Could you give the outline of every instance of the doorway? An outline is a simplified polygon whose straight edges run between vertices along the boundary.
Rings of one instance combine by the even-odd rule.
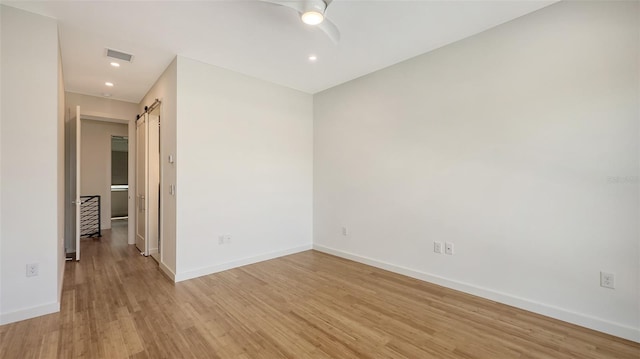
[[[123,136],[111,135],[111,190],[110,194],[111,198],[111,224],[112,230],[116,230],[122,228],[126,231],[129,216],[128,209],[129,188],[128,181],[128,147],[129,145],[128,136]]]

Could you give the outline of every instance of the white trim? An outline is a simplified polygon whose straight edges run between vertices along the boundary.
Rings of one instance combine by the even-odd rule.
[[[3,325],[24,320],[33,318],[49,314],[56,313],[60,311],[60,301],[51,303],[32,307],[12,312],[0,314],[0,325]]]
[[[81,119],[85,120],[89,120],[105,122],[123,124],[127,124],[129,121],[125,119],[115,118],[116,117],[106,116],[92,115],[83,113]]]
[[[176,276],[174,272],[167,266],[163,263],[159,263],[159,267],[164,273],[166,275],[173,281],[175,282],[176,280]]]
[[[62,257],[62,264],[61,268],[58,273],[58,277],[57,279],[59,280],[58,287],[58,302],[61,303],[62,299],[62,294],[64,285],[64,276],[66,269],[66,251],[64,247],[64,242],[63,240]]]
[[[137,158],[136,145],[137,137],[135,119],[130,119],[127,124],[128,138],[128,198],[127,207],[128,205],[127,242],[130,246],[135,244],[136,207],[136,168],[136,156]]]
[[[546,316],[633,341],[640,343],[640,329],[608,321],[603,319],[542,303],[481,287],[471,284],[442,277],[377,260],[317,244],[313,244],[313,249],[322,252],[396,273],[467,293]]]
[[[300,246],[282,250],[266,253],[259,255],[245,258],[224,263],[212,266],[209,266],[198,269],[176,274],[175,281],[178,282],[199,277],[235,268],[268,260],[280,257],[305,251],[313,249],[311,244]]]

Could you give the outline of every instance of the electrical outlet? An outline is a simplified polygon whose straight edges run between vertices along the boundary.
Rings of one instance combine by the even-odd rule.
[[[39,265],[36,263],[32,263],[34,264],[27,264],[26,267],[26,276],[29,277],[38,276],[39,270]]]
[[[614,289],[615,287],[615,276],[613,273],[601,272],[600,273],[600,286],[606,288]]]
[[[445,242],[445,253],[448,255],[453,255],[454,253],[454,244],[450,242]]]
[[[226,235],[225,238],[225,242],[226,244],[230,244],[232,242],[232,238],[231,235]]]
[[[348,228],[346,227],[342,227],[342,235],[344,236],[348,236]]]
[[[225,242],[225,236],[223,235],[219,235],[218,238],[218,243],[219,245],[223,245]]]
[[[442,242],[434,241],[433,244],[433,249],[435,253],[442,254],[443,252],[442,246]]]

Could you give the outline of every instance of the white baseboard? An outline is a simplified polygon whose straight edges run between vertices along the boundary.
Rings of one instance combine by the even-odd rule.
[[[60,311],[60,302],[51,303],[32,307],[13,312],[5,313],[0,314],[0,325],[2,325],[20,321],[44,315],[55,313]]]
[[[284,256],[312,249],[312,244],[300,246],[291,248],[272,252],[219,264],[181,273],[176,274],[175,282],[178,282],[203,276],[235,268]]]
[[[176,276],[174,272],[167,266],[163,263],[161,263],[163,262],[159,263],[159,267],[166,276],[170,279],[175,282],[176,280]]]
[[[63,286],[64,280],[64,276],[66,268],[66,252],[65,254],[63,250],[63,258],[61,259],[63,262],[58,275],[59,280],[58,287],[58,302],[61,303],[62,299]]]
[[[57,302],[50,303],[32,307],[12,312],[4,313],[0,313],[0,325],[4,325],[45,315],[59,312],[61,304],[63,287],[64,275],[66,267],[66,254],[63,247],[62,249],[62,257],[61,259],[63,262],[59,269],[58,276],[56,279],[60,279],[58,286],[58,291]]]
[[[553,318],[640,343],[640,329],[623,325],[565,309],[534,301],[470,284],[422,272],[336,249],[317,244],[313,244],[313,249],[329,254],[393,272],[470,294]]]
[[[65,242],[64,237],[58,239],[59,247],[58,252],[60,264],[58,266],[58,277],[57,275],[58,294],[57,299],[60,304],[62,300],[62,293],[63,289],[64,277],[66,266],[66,255]]]

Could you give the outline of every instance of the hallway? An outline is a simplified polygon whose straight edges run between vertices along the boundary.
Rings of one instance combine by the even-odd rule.
[[[158,269],[157,263],[151,258],[142,257],[134,246],[127,245],[127,221],[114,221],[111,230],[104,230],[102,238],[82,238],[81,243],[81,262],[66,262],[61,312],[0,327],[1,339],[0,358],[53,358],[57,357],[122,358],[143,350],[142,343],[144,335],[135,328],[149,328],[152,314],[158,311],[157,300],[162,300],[162,292],[175,292],[173,283],[164,277]]]

